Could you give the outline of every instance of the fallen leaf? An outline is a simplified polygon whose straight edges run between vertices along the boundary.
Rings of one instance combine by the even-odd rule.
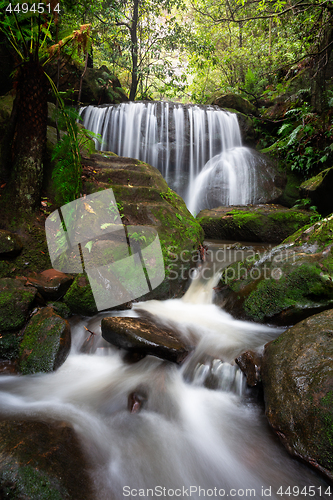
[[[88,212],[96,215],[95,211],[93,209],[88,203],[84,202],[84,206],[86,211]]]
[[[4,188],[6,185],[6,183],[5,183],[0,186],[2,188]]]

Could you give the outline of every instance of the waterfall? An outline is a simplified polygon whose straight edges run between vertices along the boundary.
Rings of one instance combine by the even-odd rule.
[[[73,426],[83,445],[95,490],[93,498],[97,500],[122,500],[126,497],[163,498],[190,498],[197,500],[204,498],[262,498],[269,497],[273,500],[291,497],[280,493],[290,490],[295,492],[294,497],[303,489],[317,491],[327,484],[306,467],[292,459],[271,435],[261,409],[244,390],[244,378],[232,360],[247,349],[257,349],[281,333],[278,329],[237,320],[213,304],[213,288],[216,283],[213,266],[206,279],[206,263],[183,298],[139,303],[132,310],[102,313],[93,318],[73,319],[72,350],[66,361],[56,372],[22,376],[0,376],[1,418],[17,420],[27,419],[68,422]],[[185,338],[191,336],[196,348],[180,367],[149,355],[135,364],[125,364],[122,352],[108,344],[101,338],[100,319],[105,316],[137,316],[143,309]],[[128,396],[138,390],[144,391],[147,399],[139,413],[130,413],[128,409]],[[85,326],[96,334],[96,352],[88,355],[79,352],[87,333]],[[230,253],[225,249],[227,260]]]
[[[96,141],[97,149],[112,151],[121,156],[137,158],[154,166],[159,169],[171,188],[183,197],[190,211],[197,212],[203,208],[211,208],[222,205],[233,205],[255,203],[257,199],[257,185],[258,175],[250,149],[242,147],[241,134],[236,114],[224,111],[215,106],[184,105],[170,102],[130,102],[116,105],[88,106],[81,110],[84,127],[102,136],[102,145]]]

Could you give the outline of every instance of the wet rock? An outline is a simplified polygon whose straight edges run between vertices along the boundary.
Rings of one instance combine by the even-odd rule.
[[[206,239],[233,240],[242,241],[263,242],[280,243],[289,236],[302,227],[310,222],[311,213],[303,210],[289,209],[280,205],[247,205],[249,206],[221,207],[209,210],[203,210],[198,214],[197,218],[205,233]]]
[[[67,423],[50,423],[34,421],[13,421],[5,420],[0,422],[0,498],[23,500],[94,500],[93,489],[88,473],[88,464],[74,431]]]
[[[216,302],[233,315],[239,318],[290,326],[311,315],[333,307],[333,216],[309,226],[306,226],[295,233],[278,246],[260,256],[255,254],[240,262],[233,264],[224,270],[219,285],[220,292],[217,293]]]
[[[38,311],[31,319],[25,329],[23,339],[20,348],[19,370],[24,374],[28,374],[42,372],[50,372],[59,368],[66,358],[69,352],[71,343],[70,328],[69,323],[64,319],[57,315],[51,307],[47,307]]]
[[[67,319],[72,315],[71,311],[67,305],[63,302],[57,301],[53,302],[49,302],[45,305],[47,305],[47,307],[52,307],[56,313],[57,314],[62,317],[62,318]]]
[[[146,319],[115,317],[103,318],[101,324],[103,338],[112,344],[123,349],[141,354],[153,355],[163,359],[180,364],[188,354],[190,347],[185,344],[168,330],[158,327]]]
[[[12,375],[19,374],[19,372],[17,368],[17,365],[15,361],[7,360],[0,360],[0,374],[7,375]]]
[[[16,332],[0,332],[0,360],[12,360],[18,357],[20,343],[22,339],[22,335],[20,331]]]
[[[214,100],[213,104],[218,106],[222,108],[231,108],[236,110],[246,115],[251,114],[256,115],[257,113],[256,107],[246,99],[245,99],[239,95],[235,94],[227,94],[219,97]]]
[[[23,245],[21,240],[18,235],[9,231],[4,230],[0,230],[0,259],[9,257],[13,257],[17,255],[22,251]]]
[[[49,269],[42,272],[34,277],[29,277],[27,284],[35,287],[42,296],[47,300],[57,300],[63,296],[66,292],[70,286],[73,281],[73,277],[70,275],[61,272],[54,269]]]
[[[79,314],[84,316],[86,315],[91,316],[97,313],[97,308],[96,304],[88,278],[82,274],[78,274],[75,278],[73,283],[65,295],[63,299],[65,303],[69,308],[73,314]]]
[[[310,198],[312,202],[317,208],[320,213],[324,215],[332,214],[333,210],[333,206],[332,191],[331,187],[333,182],[333,168],[328,168],[315,176],[307,180],[301,184],[300,189],[300,193],[301,197]]]
[[[247,384],[251,387],[254,387],[260,383],[261,381],[260,369],[261,365],[261,355],[258,353],[250,350],[241,354],[235,361],[245,375]]]
[[[277,165],[270,159],[254,149],[248,148],[242,148],[239,150],[230,150],[230,159],[226,160],[223,155],[218,155],[209,161],[209,168],[203,176],[202,172],[202,181],[200,189],[196,192],[196,198],[195,207],[197,214],[200,210],[216,208],[222,205],[221,200],[230,200],[231,198],[229,187],[229,183],[224,181],[229,174],[226,173],[230,167],[229,161],[234,162],[237,157],[237,162],[242,161],[246,162],[249,166],[249,180],[246,180],[248,188],[251,184],[251,198],[247,198],[255,204],[277,203],[283,194],[286,183],[286,175],[278,170]],[[244,183],[242,175],[238,175],[236,183]],[[233,168],[237,169],[237,163],[235,163]],[[224,202],[224,205],[229,205],[229,202]],[[238,152],[235,157],[234,152]],[[246,186],[244,185],[244,194]]]
[[[28,316],[30,308],[35,298],[37,291],[35,288],[23,285],[23,283],[19,279],[3,278],[0,281],[0,332],[14,331],[17,330],[23,326]]]
[[[267,417],[270,424],[290,453],[295,456],[302,459],[333,480],[333,450],[332,446],[333,432],[333,311],[329,310],[307,318],[286,331],[275,340],[266,345],[264,353],[261,374],[263,382],[266,412]]]
[[[138,226],[138,232],[143,230],[143,226],[153,227],[158,233],[165,267],[165,277],[161,284],[150,292],[134,298],[157,299],[164,299],[182,295],[187,283],[190,269],[196,265],[197,249],[202,242],[204,237],[202,228],[188,210],[182,198],[168,187],[160,172],[155,168],[138,160],[120,157],[108,152],[105,152],[84,157],[84,173],[86,177],[84,184],[84,191],[87,195],[105,189],[112,188],[117,202],[122,221],[125,226]],[[74,305],[79,295],[84,292],[83,286],[78,286],[78,279],[76,279],[67,293],[64,300],[74,313],[86,315],[95,314],[96,310],[91,290],[83,294],[82,301],[85,305],[79,307]],[[105,252],[110,241],[101,240],[93,244],[89,256],[92,260],[95,254]],[[87,213],[91,219],[95,216]],[[128,302],[127,298],[124,303]]]

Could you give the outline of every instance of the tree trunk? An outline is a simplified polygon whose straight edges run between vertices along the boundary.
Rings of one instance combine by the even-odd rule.
[[[40,203],[41,189],[43,177],[43,160],[46,143],[47,121],[47,100],[49,83],[39,62],[32,61],[21,65],[17,87],[16,108],[16,122],[13,140],[11,145],[12,171],[9,186],[14,204],[27,211],[31,211],[37,208]]]
[[[320,113],[324,110],[325,106],[326,75],[326,70],[333,48],[332,41],[333,43],[333,28],[331,24],[328,24],[322,41],[318,51],[318,56],[315,57],[313,66],[311,84],[311,104],[315,111]]]
[[[139,0],[134,0],[133,5],[133,14],[130,32],[131,34],[131,45],[132,67],[132,81],[129,99],[130,101],[134,101],[137,90],[138,84],[138,45],[137,34],[138,14]]]

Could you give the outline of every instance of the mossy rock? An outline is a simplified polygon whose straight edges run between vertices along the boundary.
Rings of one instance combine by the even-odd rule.
[[[66,358],[69,352],[71,343],[70,328],[69,323],[64,319],[57,315],[51,307],[45,307],[38,311],[31,319],[25,329],[24,334],[19,353],[20,357],[19,362],[19,369],[23,375],[41,372],[50,372],[59,368]]]
[[[51,423],[34,421],[10,420],[2,420],[0,424],[0,498],[15,500],[72,500],[76,499],[89,500],[94,499],[93,490],[87,471],[88,464],[77,438],[72,428],[64,423]]]
[[[75,277],[74,281],[69,289],[65,295],[63,299],[65,303],[69,308],[73,314],[77,314],[91,316],[97,313],[97,308],[96,304],[91,288],[88,277],[82,274],[80,274]]]
[[[18,357],[19,353],[19,349],[20,343],[22,339],[22,335],[18,332],[1,332],[0,339],[0,360],[14,360]]]
[[[333,217],[310,226],[306,226],[291,236],[280,245],[267,252],[259,258],[248,259],[234,264],[224,270],[220,284],[221,290],[217,295],[217,303],[223,303],[226,310],[240,318],[285,325],[291,325],[311,315],[333,307]]]
[[[181,197],[169,188],[159,171],[155,168],[145,163],[135,159],[119,157],[104,152],[98,154],[94,154],[89,158],[84,156],[84,181],[83,188],[85,193],[89,194],[112,188],[123,225],[141,227],[154,228],[158,234],[163,255],[166,275],[164,281],[154,290],[143,297],[162,299],[181,295],[188,281],[189,270],[196,265],[198,255],[197,248],[202,243],[204,235],[202,228],[190,213]],[[80,314],[92,314],[93,307],[81,308]],[[74,295],[71,305],[68,301],[69,294],[66,294],[65,300],[73,312]],[[87,301],[92,305],[92,294],[87,294]],[[95,248],[95,242],[90,251],[92,256]],[[75,307],[76,313],[80,310]],[[95,217],[90,213],[90,218]]]
[[[222,108],[231,108],[236,110],[246,115],[250,114],[257,115],[257,111],[255,106],[246,99],[236,94],[226,94],[219,97],[215,98],[212,104],[216,105]]]
[[[9,231],[4,230],[0,230],[0,260],[9,257],[13,257],[17,255],[22,251],[23,245],[21,240],[18,235]]]
[[[0,281],[0,332],[15,331],[21,328],[24,324],[28,316],[30,308],[35,298],[37,291],[34,287],[25,287],[21,281],[17,279],[3,278]]]
[[[304,320],[284,332],[274,341],[267,344],[264,353],[261,368],[261,375],[263,383],[266,415],[270,424],[290,453],[308,463],[326,476],[329,480],[333,481],[333,327],[333,310],[321,312]]]
[[[315,176],[307,180],[301,184],[300,189],[300,196],[306,198],[310,198],[313,204],[322,215],[327,215],[333,213],[332,187],[333,183],[333,168],[328,168]]]
[[[299,228],[310,222],[311,217],[311,213],[303,210],[289,209],[280,205],[270,205],[254,205],[230,207],[219,207],[215,209],[207,210],[203,210],[198,214],[197,219],[204,230],[206,239],[246,241],[274,243],[280,243]]]

